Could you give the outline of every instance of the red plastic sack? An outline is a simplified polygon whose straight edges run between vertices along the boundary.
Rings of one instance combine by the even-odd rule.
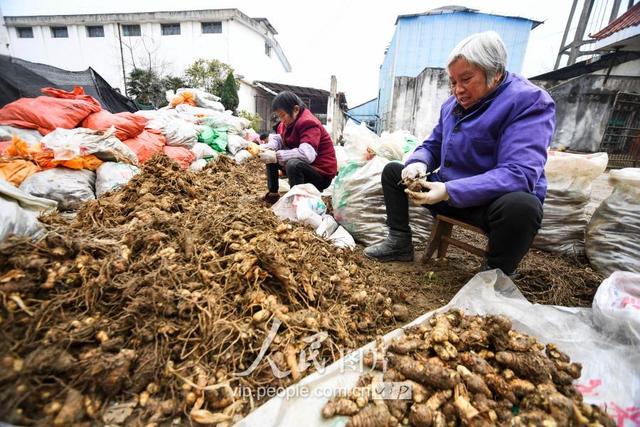
[[[42,93],[49,96],[42,96],[34,98],[21,98],[0,109],[0,124],[38,130],[43,136],[57,128],[63,128],[70,129],[75,127],[90,114],[102,110],[101,106],[97,100],[90,96],[85,94],[83,88],[75,87],[72,93],[60,89],[50,88],[42,88]]]
[[[158,130],[150,129],[146,129],[136,137],[124,141],[124,144],[128,146],[137,155],[139,163],[143,163],[150,159],[154,154],[162,152],[163,148],[166,143],[166,138]]]
[[[122,141],[137,137],[143,130],[148,121],[145,117],[127,112],[113,114],[105,110],[89,115],[89,116],[83,120],[82,127],[100,131],[104,131],[114,126],[116,130],[115,136]]]
[[[183,169],[187,169],[190,165],[196,158],[195,154],[190,150],[184,147],[170,146],[164,146],[163,148],[164,154],[168,156],[177,162]]]

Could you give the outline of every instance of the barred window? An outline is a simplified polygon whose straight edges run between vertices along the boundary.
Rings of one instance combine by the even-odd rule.
[[[123,36],[128,37],[137,37],[141,36],[141,29],[140,25],[134,24],[128,24],[126,25],[122,25],[122,32]]]
[[[87,36],[92,38],[95,37],[104,37],[104,27],[102,26],[88,26],[86,27],[87,31]]]
[[[19,27],[17,28],[18,38],[33,38],[33,28],[31,27]]]
[[[202,33],[205,34],[222,33],[222,23],[220,22],[202,22],[201,25],[202,29]]]
[[[178,23],[173,23],[169,24],[161,24],[162,35],[180,35],[180,24]]]
[[[58,26],[54,27],[50,27],[51,29],[51,33],[53,38],[68,38],[68,31],[66,26]]]

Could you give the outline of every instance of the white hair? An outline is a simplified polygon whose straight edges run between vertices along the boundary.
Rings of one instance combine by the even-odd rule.
[[[498,73],[505,73],[507,58],[507,52],[504,43],[498,34],[494,31],[488,31],[471,35],[464,39],[452,50],[447,61],[447,68],[454,62],[459,59],[466,59],[469,63],[477,66],[485,71],[487,84],[491,84]]]

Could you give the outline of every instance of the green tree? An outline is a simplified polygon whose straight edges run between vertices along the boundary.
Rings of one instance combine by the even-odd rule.
[[[239,103],[238,90],[237,84],[232,72],[229,72],[224,82],[220,95],[221,100],[219,101],[224,105],[226,109],[234,112],[237,108]]]
[[[220,96],[226,79],[228,75],[233,73],[233,69],[229,65],[214,59],[210,60],[198,59],[185,70],[185,76],[186,82],[189,87],[202,88],[206,91],[215,95]]]
[[[127,81],[128,93],[133,97],[135,101],[141,104],[152,105],[155,109],[167,104],[165,97],[165,91],[163,87],[161,79],[155,71],[151,69],[147,69],[134,68],[129,74]]]
[[[241,110],[237,112],[238,116],[246,119],[250,121],[250,126],[254,131],[259,132],[261,128],[261,124],[263,120],[259,114],[257,113],[253,114],[249,112],[244,110]]]
[[[162,80],[162,85],[165,90],[171,90],[175,92],[178,89],[187,87],[187,85],[184,78],[179,76],[175,76],[167,75]]]

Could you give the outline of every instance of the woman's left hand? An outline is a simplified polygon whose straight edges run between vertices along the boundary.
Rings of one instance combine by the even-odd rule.
[[[421,185],[429,191],[425,192],[416,192],[405,189],[405,192],[411,202],[417,205],[423,205],[427,204],[430,205],[449,200],[449,196],[447,192],[445,184],[441,182],[432,182],[424,181]]]
[[[277,159],[276,152],[272,150],[264,149],[262,149],[259,154],[259,157],[262,162],[266,164],[270,164],[277,163]]]

